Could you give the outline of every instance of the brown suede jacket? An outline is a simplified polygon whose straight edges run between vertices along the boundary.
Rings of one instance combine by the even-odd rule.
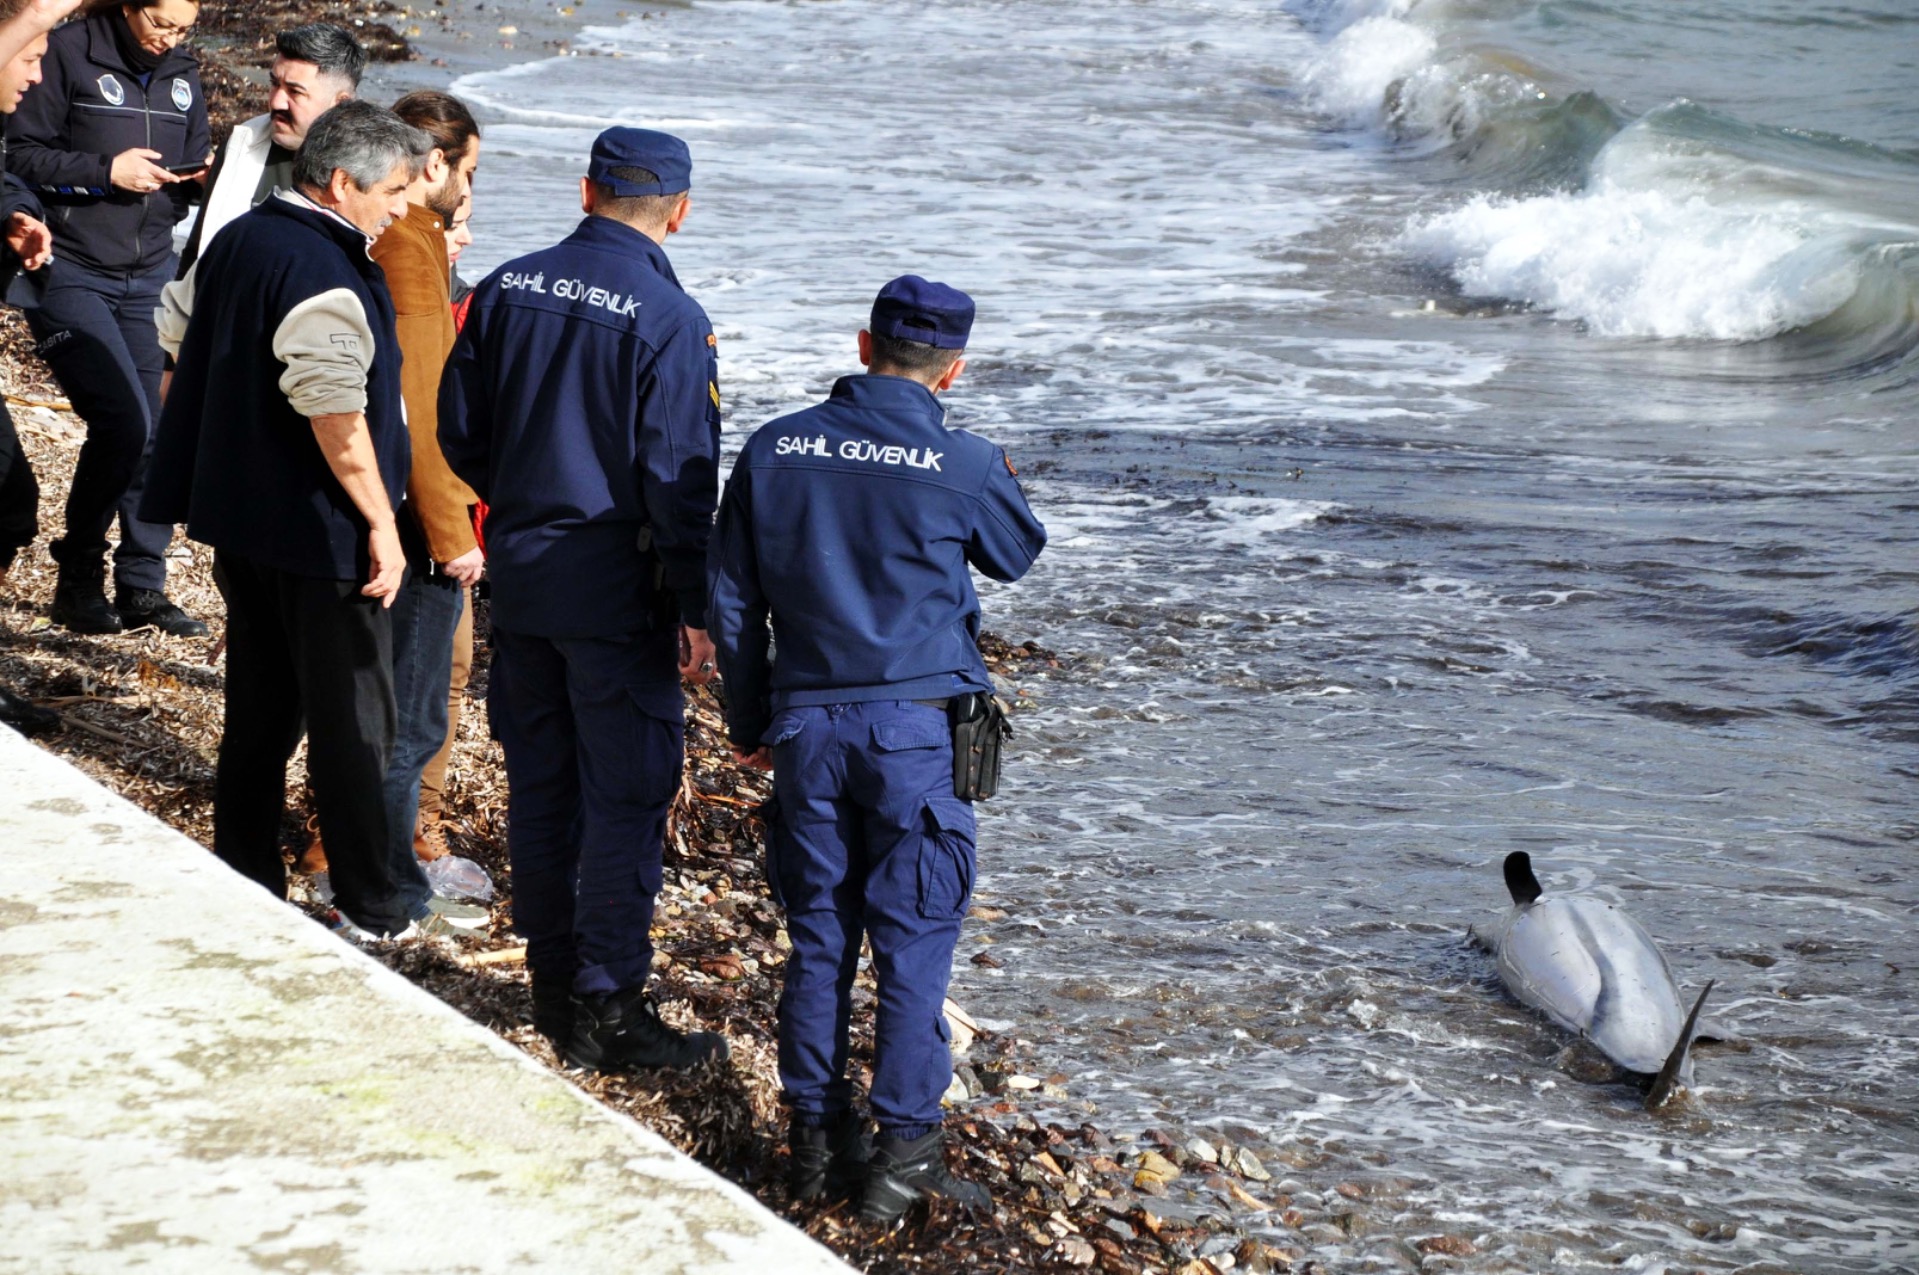
[[[477,546],[469,511],[479,498],[447,465],[437,439],[437,398],[442,371],[457,336],[450,303],[450,271],[441,217],[423,205],[412,204],[405,219],[394,222],[375,241],[370,255],[383,268],[395,307],[398,343],[403,357],[402,388],[412,446],[412,462],[407,484],[406,507],[411,509],[434,562],[445,565]]]

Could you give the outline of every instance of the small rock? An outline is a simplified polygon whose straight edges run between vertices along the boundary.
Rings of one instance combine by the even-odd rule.
[[[955,1106],[965,1103],[971,1095],[964,1079],[956,1072],[941,1099],[942,1105]]]
[[[1008,1088],[1023,1091],[1030,1091],[1039,1089],[1043,1082],[1037,1078],[1021,1074],[1006,1076],[1005,1083]]]
[[[1235,1249],[1235,1257],[1239,1268],[1253,1275],[1269,1275],[1275,1268],[1277,1250],[1272,1249],[1256,1240],[1249,1238],[1241,1241]]]
[[[1253,1153],[1245,1148],[1239,1148],[1235,1154],[1234,1166],[1244,1177],[1257,1182],[1271,1182],[1272,1176]]]
[[[1201,1138],[1193,1138],[1185,1144],[1184,1150],[1193,1160],[1208,1164],[1220,1164],[1220,1154],[1212,1144]]]
[[[1466,1237],[1454,1235],[1440,1235],[1417,1240],[1415,1245],[1420,1252],[1427,1254],[1441,1254],[1451,1256],[1471,1256],[1478,1252],[1474,1243]]]
[[[993,922],[1005,919],[1008,914],[1001,909],[981,904],[974,904],[968,909],[967,916],[971,919],[984,922]]]
[[[984,1091],[978,1072],[969,1065],[961,1065],[955,1069],[955,1077],[965,1085],[968,1097],[976,1097],[981,1095]]]
[[[739,957],[731,954],[723,954],[719,956],[700,960],[698,968],[703,972],[726,981],[735,981],[745,976],[745,971]]]
[[[1197,1249],[1198,1256],[1210,1259],[1218,1255],[1236,1249],[1240,1238],[1231,1234],[1219,1234],[1211,1236],[1202,1242]]]
[[[1032,1158],[1032,1162],[1054,1177],[1063,1178],[1065,1173],[1054,1157],[1047,1152],[1041,1151]]]
[[[1103,1223],[1104,1227],[1114,1235],[1125,1241],[1130,1242],[1136,1238],[1136,1233],[1132,1225],[1122,1219],[1116,1218],[1109,1218]]]
[[[1301,1235],[1317,1244],[1328,1245],[1339,1245],[1345,1243],[1347,1236],[1340,1228],[1331,1224],[1322,1222],[1309,1224],[1299,1229]]]
[[[944,1002],[943,1011],[949,1030],[951,1052],[963,1054],[970,1049],[976,1038],[978,1031],[977,1025],[960,1006],[949,999]]]
[[[1097,1254],[1091,1242],[1078,1235],[1067,1235],[1058,1240],[1053,1249],[1069,1266],[1090,1267],[1096,1260]]]
[[[1235,1183],[1230,1180],[1225,1180],[1225,1191],[1234,1201],[1246,1207],[1259,1211],[1269,1211],[1273,1206],[1253,1196]]]
[[[1122,1171],[1122,1166],[1110,1158],[1102,1155],[1095,1155],[1087,1161],[1087,1168],[1094,1172],[1106,1174],[1116,1174]]]
[[[1354,1183],[1347,1182],[1336,1185],[1335,1190],[1338,1194],[1348,1199],[1356,1200],[1365,1198],[1367,1193],[1364,1187]]]
[[[1161,1183],[1172,1181],[1180,1176],[1180,1169],[1168,1159],[1157,1152],[1149,1150],[1141,1153],[1136,1164],[1136,1179],[1141,1176],[1149,1177]]]
[[[972,963],[977,966],[996,969],[1003,968],[1003,963],[992,956],[988,952],[982,951],[976,953],[970,958]]]

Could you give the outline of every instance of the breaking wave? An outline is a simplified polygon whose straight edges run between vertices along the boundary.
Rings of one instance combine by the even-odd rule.
[[[1679,99],[1630,119],[1600,95],[1487,43],[1489,4],[1474,5],[1469,39],[1460,4],[1387,0],[1301,0],[1293,8],[1323,39],[1305,81],[1315,107],[1344,127],[1370,131],[1404,154],[1438,159],[1475,191],[1449,210],[1417,219],[1399,239],[1400,249],[1445,273],[1467,294],[1520,301],[1604,336],[1742,342],[1785,340],[1796,360],[1832,374],[1901,362],[1919,346],[1919,168],[1913,157],[1836,135],[1756,126]]]

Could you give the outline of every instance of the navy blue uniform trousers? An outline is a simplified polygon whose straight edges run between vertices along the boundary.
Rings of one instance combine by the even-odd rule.
[[[56,262],[38,307],[25,311],[40,353],[87,427],[66,505],[65,534],[49,550],[59,564],[82,568],[101,561],[107,549],[107,534],[117,512],[122,530],[113,568],[118,583],[129,589],[164,589],[164,556],[171,541],[173,526],[143,521],[137,515],[159,404],[159,391],[164,362],[153,317],[162,288],[174,278],[173,259],[147,275],[98,275],[68,262]]]
[[[846,1071],[852,988],[863,934],[870,938],[878,990],[873,1080],[868,1101],[881,1128],[888,1136],[915,1137],[941,1124],[940,1100],[952,1077],[948,1027],[942,1011],[955,948],[974,880],[976,823],[972,806],[954,796],[951,733],[944,710],[909,700],[783,709],[763,738],[773,746],[777,810],[769,846],[768,880],[785,911],[791,949],[779,1010],[779,1064],[783,1095],[801,1124],[823,1123],[852,1105]]]
[[[494,666],[505,678],[493,681],[492,719],[505,753],[509,787],[508,844],[513,880],[515,929],[527,940],[527,964],[534,978],[572,986],[577,994],[605,994],[644,984],[651,965],[650,931],[661,878],[666,816],[682,778],[684,701],[677,669],[677,628],[667,627],[608,637],[547,639],[494,627]]]

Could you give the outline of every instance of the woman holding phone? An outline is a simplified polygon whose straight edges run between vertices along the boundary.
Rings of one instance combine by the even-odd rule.
[[[173,229],[186,215],[211,158],[211,135],[196,57],[183,43],[199,15],[196,0],[133,0],[109,5],[52,32],[43,65],[44,81],[28,92],[6,126],[8,168],[34,188],[45,206],[56,246],[53,262],[35,275],[38,302],[27,313],[39,350],[88,428],[66,505],[64,536],[50,545],[59,573],[51,619],[73,631],[98,634],[151,626],[180,637],[208,632],[165,596],[165,555],[173,530],[135,517],[159,400],[163,361],[153,317],[160,290],[174,275]],[[117,513],[121,530],[114,558],[116,597],[110,604],[104,593],[107,535]]]

